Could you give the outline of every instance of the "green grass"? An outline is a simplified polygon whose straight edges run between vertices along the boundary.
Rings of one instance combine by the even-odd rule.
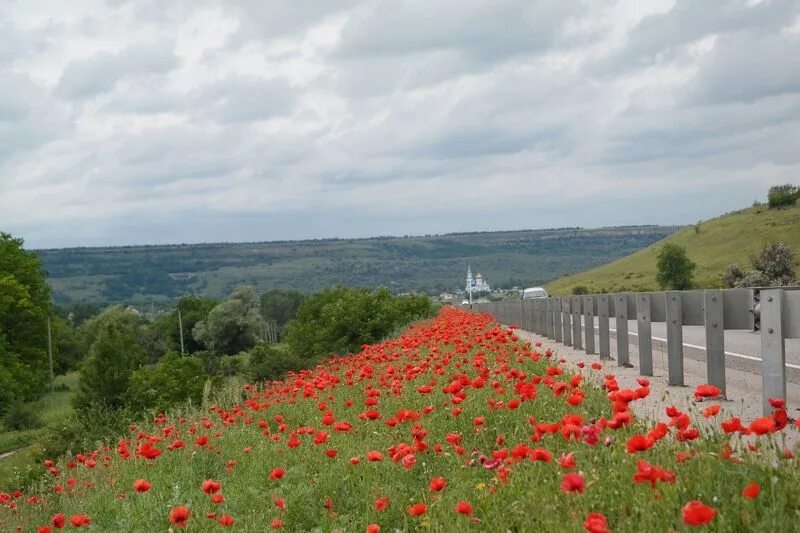
[[[382,531],[578,531],[589,512],[604,513],[613,532],[690,531],[682,522],[681,509],[690,500],[700,500],[716,509],[718,514],[703,531],[796,531],[800,512],[800,471],[795,460],[776,459],[780,436],[763,437],[753,454],[734,436],[736,462],[722,458],[718,452],[728,440],[714,425],[692,415],[702,435],[696,440],[678,443],[674,427],[650,449],[633,455],[625,450],[629,437],[650,430],[652,422],[640,420],[617,430],[605,429],[595,445],[535,430],[534,423],[564,425],[566,415],[578,415],[586,427],[614,415],[606,391],[591,383],[602,381],[603,371],[586,370],[585,381],[561,396],[553,393],[555,383],[570,383],[572,376],[565,373],[546,381],[554,362],[490,323],[487,318],[448,308],[436,320],[354,357],[340,359],[245,395],[241,388],[233,388],[202,407],[176,409],[166,419],[140,424],[119,440],[129,441],[130,458],[121,457],[117,441],[97,450],[95,467],[80,463],[70,468],[62,457],[58,476],[50,476],[25,494],[45,494],[44,501],[32,505],[20,499],[16,512],[0,506],[0,524],[11,530],[18,525],[29,529],[46,524],[55,513],[88,515],[96,531],[163,531],[169,527],[168,514],[177,505],[192,509],[187,531],[219,531],[222,527],[206,513],[231,514],[240,531],[266,531],[274,519],[282,519],[285,531],[364,531],[368,523],[380,524]],[[518,444],[551,451],[553,461],[509,460],[494,469],[481,467],[481,457],[511,452]],[[564,471],[557,462],[562,452],[572,452],[586,485],[584,493],[565,493],[560,488]],[[660,482],[656,488],[633,482],[640,458],[676,473],[675,482]],[[408,468],[390,458],[390,448],[415,442],[415,436],[427,444],[428,450],[413,449],[416,462]],[[512,411],[507,404],[521,395],[514,387],[537,376],[545,381],[532,385],[538,394]],[[313,435],[301,433],[299,447],[288,447],[289,434],[305,428],[330,432],[327,443],[315,445]],[[200,487],[208,478],[219,481],[224,502],[214,505]],[[375,407],[383,418],[373,421],[360,418],[371,390],[380,391]],[[323,413],[329,409],[337,421],[350,421],[353,430],[341,433],[324,424]],[[147,441],[163,453],[152,461],[136,456],[137,447]],[[391,426],[385,423],[402,409],[418,413],[420,418]],[[454,392],[442,389],[465,375],[469,381],[458,404]],[[744,499],[741,492],[753,480],[763,489],[756,500]],[[453,507],[463,499],[475,508],[472,518],[457,514]],[[446,477],[447,487],[437,494],[427,488],[432,477]],[[405,510],[420,501],[429,507],[422,517],[411,517]],[[564,400],[578,388],[586,395],[581,405],[571,406]],[[147,493],[134,493],[132,483],[141,478],[153,484]],[[377,497],[389,497],[390,505],[384,512],[374,509]],[[364,456],[373,449],[385,455],[381,462],[368,462]],[[268,476],[275,467],[285,468],[285,477],[274,481]],[[461,435],[463,451],[447,441],[450,434]],[[695,451],[689,461],[676,462],[676,452]],[[170,451],[166,444],[181,438],[187,447]],[[193,443],[200,436],[210,437],[203,447]],[[277,497],[286,501],[285,512],[274,504]],[[485,417],[485,424],[476,427],[474,417]],[[503,401],[503,407],[490,408],[491,402]],[[333,459],[324,454],[330,449],[338,451]],[[56,485],[66,488],[63,494],[53,490]],[[432,384],[430,393],[418,388]],[[474,383],[483,375],[483,387]]]
[[[691,260],[696,263],[695,280],[698,288],[715,288],[721,286],[720,278],[726,266],[731,263],[737,263],[746,269],[750,268],[750,257],[769,241],[778,240],[792,246],[796,254],[797,264],[800,268],[800,207],[777,210],[764,207],[754,207],[701,222],[699,234],[691,225],[637,252],[602,266],[580,273],[555,280],[547,285],[548,291],[554,295],[570,294],[575,286],[585,286],[592,292],[614,292],[660,290],[656,282],[656,257],[659,247],[663,244],[669,242],[685,247]]]
[[[14,450],[14,454],[0,460],[0,485],[5,485],[7,480],[13,480],[19,472],[30,465],[32,454],[29,446],[37,439],[49,431],[49,427],[56,426],[67,418],[73,413],[72,398],[77,387],[78,373],[74,372],[55,378],[56,391],[48,392],[38,399],[28,404],[38,417],[41,423],[40,427],[30,429],[14,431],[9,431],[0,426],[0,455]],[[59,390],[66,386],[67,390]]]

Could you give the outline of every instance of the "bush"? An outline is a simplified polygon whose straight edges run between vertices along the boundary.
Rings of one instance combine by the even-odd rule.
[[[737,286],[746,275],[746,273],[738,264],[734,263],[726,266],[722,278],[723,287],[728,288],[738,287]]]
[[[800,200],[800,188],[789,184],[785,184],[771,187],[768,193],[768,204],[770,208],[776,208],[794,205],[799,198]]]
[[[287,326],[287,342],[294,355],[301,358],[322,356],[333,353],[345,354],[358,351],[362,345],[377,342],[403,326],[413,321],[430,317],[434,311],[430,298],[425,295],[393,297],[387,287],[374,290],[338,287],[319,292],[305,300],[298,310],[296,319]]]
[[[288,350],[281,350],[272,345],[265,343],[260,343],[249,351],[249,363],[247,369],[249,375],[254,381],[275,380],[279,379],[286,375],[289,371],[299,370],[308,366],[310,361],[301,359]]]
[[[204,370],[202,362],[194,357],[182,357],[176,353],[170,352],[164,356],[157,365],[140,368],[133,373],[130,379],[126,395],[126,406],[135,411],[149,409],[154,409],[160,412],[164,411],[174,405],[189,401],[196,404],[202,399],[203,388],[208,377]]]
[[[38,416],[31,407],[20,402],[14,402],[9,407],[6,412],[4,419],[4,424],[6,429],[16,431],[41,427],[41,422]]]
[[[657,273],[656,280],[662,289],[671,290],[683,290],[690,289],[693,285],[693,273],[697,265],[689,259],[685,248],[672,243],[666,243],[661,248],[657,257]]]
[[[789,285],[795,281],[795,274],[793,266],[794,258],[794,254],[791,248],[783,243],[778,241],[772,241],[764,246],[759,253],[751,259],[752,265],[755,270],[760,271],[769,280],[771,285]]]
[[[571,291],[572,295],[585,295],[589,293],[589,291],[587,287],[582,285],[578,285],[573,287]]]

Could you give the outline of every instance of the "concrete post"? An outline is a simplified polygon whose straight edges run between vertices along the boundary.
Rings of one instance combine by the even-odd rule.
[[[553,299],[554,323],[554,337],[555,341],[559,343],[563,341],[562,319],[561,306],[561,297],[557,297]]]
[[[554,338],[553,309],[553,298],[549,297],[545,299],[545,334],[547,338],[552,339]]]
[[[785,338],[783,324],[784,291],[780,289],[761,290],[760,297],[761,341],[762,371],[762,409],[765,416],[771,413],[773,409],[769,403],[769,398],[775,398],[786,399],[785,352]]]
[[[572,346],[572,335],[571,312],[571,298],[567,296],[561,298],[562,302],[563,339],[563,343],[568,346]]]
[[[627,294],[615,294],[616,339],[617,345],[617,360],[619,366],[625,366],[629,365],[629,346],[628,323],[628,307]]]
[[[610,359],[610,343],[609,320],[609,295],[604,294],[598,296],[598,318],[599,340],[599,353],[601,359]]]
[[[666,305],[668,368],[668,384],[674,386],[684,386],[683,344],[682,327],[682,313],[681,294],[677,291],[670,291],[666,293]]]
[[[582,349],[582,338],[581,315],[581,298],[578,296],[573,296],[571,304],[572,308],[573,346],[576,349]]]
[[[583,296],[584,312],[585,347],[585,352],[588,356],[596,353],[595,349],[594,326],[594,296]]]
[[[709,290],[704,292],[704,322],[706,341],[707,373],[708,383],[717,387],[722,391],[722,396],[726,397],[725,359],[724,348],[724,326],[723,303],[723,294],[721,290]]]
[[[638,344],[640,371],[640,375],[653,376],[652,347],[652,343],[650,298],[649,294],[644,293],[637,296],[637,324]]]

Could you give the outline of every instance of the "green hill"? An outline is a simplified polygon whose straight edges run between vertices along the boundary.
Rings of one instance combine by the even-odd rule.
[[[560,278],[547,285],[548,292],[556,295],[569,294],[575,286],[586,286],[590,292],[611,292],[659,290],[656,281],[656,257],[659,247],[663,244],[669,242],[685,247],[689,257],[698,264],[694,279],[699,288],[721,287],[720,278],[726,265],[736,263],[745,268],[750,269],[750,258],[768,241],[779,240],[793,247],[800,266],[800,208],[772,209],[761,206],[730,213],[699,223],[699,233],[694,226],[687,227],[637,252],[602,266],[580,273]]]
[[[254,285],[259,290],[290,288],[311,292],[339,284],[365,287],[388,286],[395,292],[417,291],[437,294],[462,288],[468,265],[485,276],[493,287],[541,285],[566,273],[579,272],[629,254],[663,238],[677,230],[675,226],[630,226],[592,229],[573,228],[467,233],[410,237],[379,237],[364,239],[334,239],[298,241],[57,249],[36,251],[43,263],[57,303],[66,304],[83,300],[97,303],[110,302],[149,306],[169,305],[173,298],[189,293],[218,298],[226,297],[238,284]]]

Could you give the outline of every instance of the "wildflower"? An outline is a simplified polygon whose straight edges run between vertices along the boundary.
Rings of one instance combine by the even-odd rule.
[[[285,469],[281,468],[276,468],[271,471],[269,478],[271,480],[277,480],[283,478],[285,474]]]
[[[427,505],[424,503],[417,503],[408,508],[407,513],[412,516],[418,517],[426,513],[427,509]]]
[[[743,497],[752,500],[758,497],[760,493],[761,489],[759,484],[754,481],[752,481],[743,489],[742,493]]]
[[[465,501],[459,501],[455,507],[455,511],[460,514],[468,516],[472,514],[473,510],[471,504]]]
[[[697,500],[694,500],[687,503],[682,510],[682,518],[684,523],[688,525],[702,525],[710,523],[716,514],[716,510]]]
[[[572,492],[583,493],[585,489],[585,485],[583,477],[579,474],[575,473],[569,473],[564,475],[562,479],[561,490],[565,492]]]
[[[179,527],[186,527],[191,516],[191,512],[189,508],[184,506],[177,506],[173,507],[169,514],[169,521],[173,524]]]
[[[445,488],[447,484],[445,478],[441,477],[437,477],[430,480],[429,488],[431,492],[440,492]]]
[[[589,533],[609,533],[606,517],[600,513],[589,513],[583,524],[584,529]]]
[[[150,490],[152,486],[148,481],[142,479],[134,481],[133,486],[135,492],[140,493],[144,493]]]
[[[376,499],[375,504],[375,510],[378,511],[383,511],[389,506],[390,502],[389,498],[385,497],[381,497]]]

